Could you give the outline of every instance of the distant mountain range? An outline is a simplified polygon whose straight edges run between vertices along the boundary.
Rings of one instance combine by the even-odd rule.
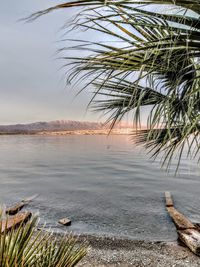
[[[108,126],[106,127],[102,124],[104,123],[90,122],[73,121],[69,120],[55,120],[57,121],[43,122],[38,122],[26,124],[5,125],[0,125],[0,134],[31,134],[41,132],[50,132],[67,131],[88,130],[102,130],[108,128]],[[128,128],[127,124],[122,122],[115,127],[118,129]]]

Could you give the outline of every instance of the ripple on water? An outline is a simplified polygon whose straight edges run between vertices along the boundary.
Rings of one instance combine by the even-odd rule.
[[[0,198],[2,203],[11,203],[39,192],[39,197],[30,204],[29,209],[40,212],[41,222],[46,221],[48,226],[61,231],[65,229],[56,222],[61,218],[67,216],[72,219],[72,224],[68,229],[80,233],[115,235],[119,237],[128,237],[134,239],[163,240],[176,240],[176,231],[167,214],[163,196],[163,192],[167,190],[172,192],[177,207],[194,221],[200,221],[199,193],[200,183],[199,169],[194,162],[184,159],[176,178],[174,175],[176,164],[172,164],[172,170],[168,173],[160,169],[159,159],[154,162],[148,158],[142,148],[135,148],[127,136],[85,136],[40,137],[34,136],[1,136],[0,141],[1,150],[0,159]]]

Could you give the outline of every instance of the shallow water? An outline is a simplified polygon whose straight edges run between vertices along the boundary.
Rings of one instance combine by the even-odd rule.
[[[120,237],[127,237],[142,240],[176,240],[176,231],[166,212],[163,194],[167,190],[171,191],[174,197],[176,207],[187,215],[193,221],[200,222],[200,207],[199,203],[200,195],[200,170],[194,162],[184,159],[176,177],[174,177],[175,163],[172,167],[171,174],[160,169],[159,161],[152,162],[142,148],[134,147],[129,136],[85,136],[70,135],[66,136],[0,136],[0,202],[8,204],[18,201],[35,193],[40,195],[30,204],[29,209],[40,212],[41,222],[46,221],[48,226],[61,231],[66,228],[56,222],[63,217],[70,217],[73,225],[66,229],[77,233],[102,234]]]

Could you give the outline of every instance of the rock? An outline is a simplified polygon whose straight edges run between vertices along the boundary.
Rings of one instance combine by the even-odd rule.
[[[63,225],[68,226],[72,225],[71,224],[71,220],[67,218],[62,218],[64,219],[60,219],[58,222]]]

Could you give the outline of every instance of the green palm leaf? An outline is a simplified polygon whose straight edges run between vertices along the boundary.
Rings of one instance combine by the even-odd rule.
[[[86,79],[86,85],[83,89],[89,86],[94,88],[94,96],[91,101],[93,109],[111,113],[109,120],[112,120],[112,127],[116,121],[122,119],[125,114],[131,111],[135,111],[135,125],[139,123],[140,111],[142,106],[149,106],[149,115],[146,130],[136,132],[135,139],[139,143],[145,143],[155,156],[164,152],[164,162],[170,162],[175,150],[179,150],[179,158],[181,158],[183,147],[187,146],[188,154],[198,155],[199,149],[199,142],[200,84],[200,0],[173,1],[147,0],[142,1],[134,0],[117,0],[113,1],[95,0],[77,0],[59,4],[50,8],[32,15],[27,19],[31,20],[55,10],[81,6],[85,8],[70,26],[72,31],[79,27],[91,32],[95,31],[114,43],[100,42],[75,41],[78,43],[69,49],[62,49],[63,60],[68,60],[71,67],[71,73],[68,77],[69,81]],[[70,49],[77,50],[84,50],[88,51],[88,56],[72,57],[66,54]]]
[[[0,267],[43,267],[47,266],[58,267],[56,266],[65,267],[70,267],[74,266],[86,255],[87,249],[87,245],[83,242],[81,243],[75,238],[71,235],[66,235],[61,238],[57,238],[50,232],[45,232],[41,230],[37,230],[38,218],[34,216],[26,225],[22,224],[16,229],[13,227],[9,232],[7,231],[0,232]],[[1,214],[0,223],[0,229],[2,229],[2,216]]]

